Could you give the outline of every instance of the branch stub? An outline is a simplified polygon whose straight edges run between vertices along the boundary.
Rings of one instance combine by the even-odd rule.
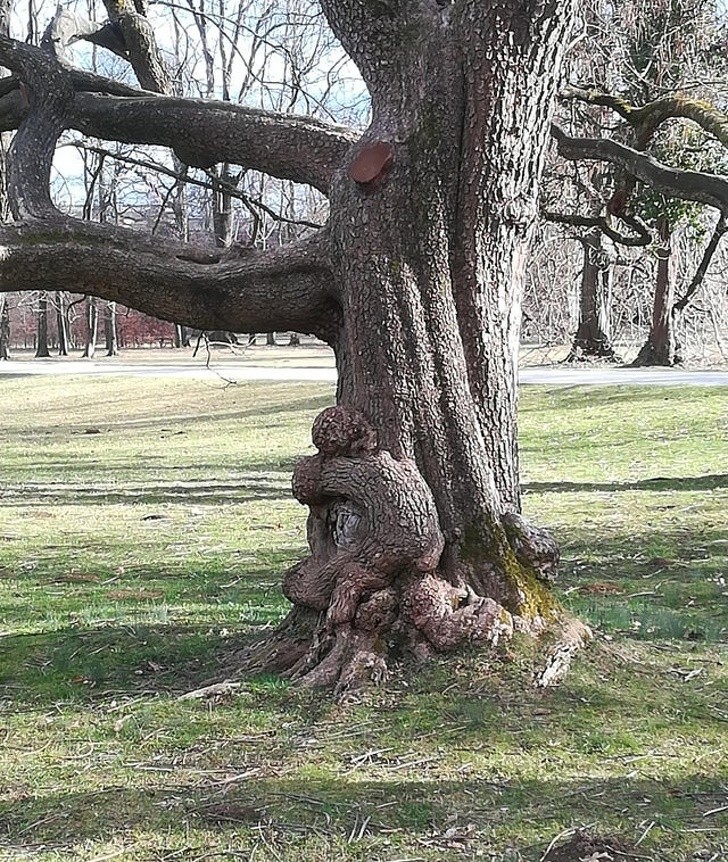
[[[358,153],[351,164],[348,173],[350,178],[359,185],[363,187],[370,187],[385,176],[388,172],[394,160],[394,148],[389,142],[377,141],[363,147]]]

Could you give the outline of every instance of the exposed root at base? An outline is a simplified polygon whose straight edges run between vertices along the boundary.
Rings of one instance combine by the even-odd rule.
[[[575,618],[569,617],[564,622],[557,639],[550,647],[544,666],[535,674],[534,681],[535,686],[542,688],[553,686],[563,680],[566,675],[577,652],[586,647],[593,638],[593,634],[590,628]]]

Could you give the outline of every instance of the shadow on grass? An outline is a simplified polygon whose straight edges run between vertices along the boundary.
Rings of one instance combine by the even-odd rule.
[[[270,427],[281,427],[287,424],[284,418],[288,413],[311,412],[318,412],[331,405],[332,399],[331,395],[319,395],[290,399],[290,387],[296,385],[295,381],[284,383],[273,383],[267,394],[271,397],[278,395],[282,399],[272,403],[262,404],[258,403],[246,408],[224,411],[225,410],[204,411],[177,417],[173,415],[168,417],[153,416],[100,422],[99,427],[104,431],[111,432],[122,429],[126,435],[136,429],[140,430],[157,428],[160,434],[166,437],[171,433],[183,431],[188,422],[203,422],[214,425],[236,419],[257,418],[274,416],[278,419],[270,425],[257,426],[252,430],[260,432]],[[86,426],[69,426],[69,434],[74,435],[83,434]],[[243,381],[235,386],[246,386],[247,382]],[[260,386],[259,382],[251,381],[252,385]]]
[[[233,482],[206,482],[179,484],[167,483],[122,491],[101,486],[92,487],[75,484],[23,484],[17,485],[5,484],[2,493],[3,505],[44,506],[60,503],[77,505],[98,504],[146,504],[153,505],[171,503],[222,505],[227,503],[254,502],[258,500],[283,500],[292,498],[289,484],[247,479]]]
[[[261,832],[284,843],[295,835],[299,841],[322,839],[346,846],[356,834],[363,843],[403,830],[398,840],[422,849],[421,839],[428,838],[428,845],[450,859],[446,828],[463,832],[461,851],[469,849],[505,850],[513,847],[513,837],[526,833],[539,838],[515,858],[539,859],[555,832],[555,825],[594,823],[604,831],[622,830],[633,841],[651,820],[657,834],[664,825],[663,848],[673,850],[677,837],[670,832],[676,822],[702,831],[699,847],[717,846],[727,816],[719,813],[706,822],[703,815],[725,803],[725,785],[699,774],[673,781],[636,777],[600,779],[586,776],[577,782],[542,779],[514,779],[412,780],[395,773],[377,780],[353,780],[342,777],[297,779],[259,776],[231,784],[210,779],[206,786],[174,785],[176,770],[170,769],[166,784],[134,788],[115,784],[93,793],[55,793],[23,799],[22,804],[0,803],[0,837],[6,849],[19,853],[41,843],[51,850],[136,832],[140,828],[163,836],[203,829],[210,844],[233,840],[238,849],[259,843]]]
[[[639,490],[656,492],[683,491],[707,491],[728,487],[728,473],[689,477],[658,477],[629,482],[586,483],[570,482],[531,482],[523,485],[521,490],[525,493],[538,493],[551,492],[562,493],[579,492],[583,493],[598,492],[630,491]]]
[[[610,405],[618,406],[624,404],[630,406],[640,402],[690,402],[697,398],[704,402],[710,399],[724,400],[726,396],[726,387],[703,387],[686,385],[676,386],[634,383],[627,372],[624,378],[624,384],[611,385],[597,384],[581,384],[565,386],[553,386],[549,384],[537,384],[535,388],[558,399],[560,409],[588,409],[589,404]],[[520,413],[543,411],[543,404],[524,402],[520,408]]]
[[[240,649],[260,636],[262,625],[260,621],[236,637],[219,627],[203,626],[128,624],[122,627],[68,628],[48,633],[22,634],[2,638],[2,666],[0,670],[0,686],[5,702],[18,712],[59,705],[104,703],[113,697],[151,696],[156,694],[177,695],[220,680],[235,672],[235,657]],[[271,610],[269,623],[276,622],[282,615]]]

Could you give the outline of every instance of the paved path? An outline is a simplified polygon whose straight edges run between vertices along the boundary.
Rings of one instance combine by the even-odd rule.
[[[0,378],[5,377],[48,375],[128,375],[144,377],[182,377],[202,379],[220,378],[235,381],[261,380],[280,381],[311,381],[334,382],[336,378],[335,370],[330,364],[274,365],[261,365],[231,361],[213,362],[209,368],[199,362],[167,364],[141,363],[126,363],[122,361],[48,360],[24,359],[0,362]],[[593,385],[673,385],[728,386],[728,371],[689,371],[673,369],[591,368],[566,368],[558,366],[543,366],[522,368],[520,375],[521,383],[560,386]]]

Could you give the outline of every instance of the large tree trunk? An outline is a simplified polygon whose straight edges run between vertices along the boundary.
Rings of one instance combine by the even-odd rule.
[[[650,366],[673,366],[682,362],[675,333],[673,309],[675,302],[675,284],[674,263],[671,246],[671,234],[669,220],[665,217],[659,217],[657,226],[660,243],[658,254],[657,269],[651,328],[647,340],[632,363],[633,367]]]
[[[344,325],[333,340],[339,372],[338,405],[319,415],[312,434],[319,453],[298,463],[293,493],[310,508],[308,531],[311,556],[286,573],[283,590],[296,608],[274,640],[252,656],[312,685],[335,685],[339,691],[385,673],[392,644],[418,655],[454,649],[464,643],[494,643],[518,629],[539,633],[557,617],[557,606],[546,585],[557,568],[558,548],[548,534],[527,524],[520,515],[516,438],[516,358],[524,260],[531,233],[552,82],[536,77],[534,68],[556,68],[563,23],[550,18],[535,41],[528,22],[498,6],[499,22],[475,23],[464,16],[463,54],[437,39],[412,45],[421,78],[416,82],[400,69],[398,84],[387,81],[393,91],[374,90],[374,120],[347,167],[336,175],[331,193],[333,264],[340,278]],[[485,83],[472,71],[486,57],[492,58],[490,79]],[[486,151],[480,144],[485,132],[490,143]]]
[[[566,362],[572,362],[593,359],[616,361],[617,358],[610,342],[608,319],[608,310],[604,293],[610,276],[608,262],[602,248],[602,230],[594,230],[581,239],[584,254],[580,292],[578,327]]]

